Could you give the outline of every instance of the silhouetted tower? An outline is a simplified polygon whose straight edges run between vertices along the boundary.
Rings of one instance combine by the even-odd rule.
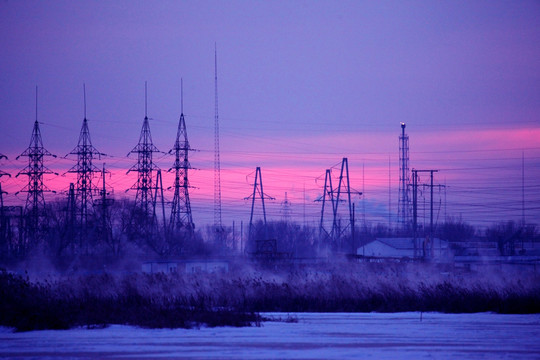
[[[110,216],[108,208],[114,203],[114,199],[108,197],[111,193],[107,191],[105,178],[106,176],[105,163],[103,163],[102,172],[101,174],[102,178],[102,188],[99,194],[100,195],[98,199],[94,200],[94,204],[99,207],[100,211],[101,229],[101,237],[104,242],[108,242],[112,234],[112,230],[109,221]]]
[[[82,227],[84,232],[86,232],[89,212],[93,205],[92,197],[94,193],[98,193],[98,188],[92,184],[94,173],[99,173],[100,171],[97,167],[93,165],[93,159],[97,158],[100,159],[102,154],[92,145],[88,125],[88,121],[86,115],[86,96],[85,87],[83,84],[84,110],[84,117],[77,146],[67,155],[77,155],[77,164],[71,168],[68,172],[77,174],[77,181],[75,185],[76,213],[79,223]]]
[[[8,173],[1,170],[0,171],[0,179],[3,176],[7,176],[11,177],[12,176]],[[6,156],[2,154],[0,154],[0,160],[3,159],[7,159],[7,156]]]
[[[153,171],[159,169],[153,162],[153,152],[160,152],[153,144],[147,114],[147,86],[145,81],[145,116],[138,143],[130,152],[138,155],[138,160],[136,164],[126,172],[129,173],[133,171],[137,172],[138,176],[137,182],[130,188],[136,191],[136,205],[146,216],[152,216],[153,210],[152,192],[153,186]]]
[[[175,153],[175,161],[173,166],[169,171],[175,170],[174,195],[172,205],[170,221],[169,225],[171,230],[185,229],[191,232],[194,227],[191,210],[188,187],[189,189],[188,171],[191,167],[188,158],[188,154],[191,149],[189,144],[183,111],[183,90],[181,85],[181,113],[179,121],[176,140],[173,149],[169,150],[169,154]]]
[[[398,210],[398,222],[402,229],[406,231],[409,227],[410,209],[409,184],[410,186],[409,161],[409,138],[405,131],[406,124],[402,122],[401,125],[402,132],[399,138],[399,187]]]
[[[4,191],[3,192],[2,187],[0,182],[0,249],[1,253],[0,254],[0,258],[4,257],[7,252],[8,246],[6,243],[7,233],[7,220],[5,215],[4,208],[3,195],[8,193]]]
[[[0,259],[8,252],[7,250],[9,247],[6,242],[7,238],[7,225],[8,223],[4,209],[3,195],[8,193],[3,191],[1,181],[0,184],[0,251],[3,253],[0,253]],[[0,170],[0,178],[3,176],[7,176],[12,177],[9,173]],[[0,159],[7,159],[6,155],[0,154]]]
[[[249,226],[249,238],[252,239],[255,234],[253,222],[255,201],[258,198],[260,198],[262,203],[264,232],[265,240],[268,236],[267,231],[267,224],[265,203],[264,200],[267,199],[272,200],[276,199],[264,193],[263,188],[262,175],[260,167],[256,167],[254,185],[252,194],[244,199],[247,200],[251,199],[252,201],[251,212]]]
[[[351,249],[355,248],[354,239],[354,227],[353,204],[351,200],[351,192],[349,172],[348,162],[348,158],[343,158],[342,161],[337,193],[334,210],[334,215],[333,224],[334,228],[333,233],[336,237],[342,250],[344,249],[341,239],[342,234],[348,229],[351,231]],[[338,220],[338,211],[339,203],[343,201],[347,202],[348,206],[348,219],[347,223],[343,228]],[[346,199],[340,198],[343,193],[346,197]],[[362,194],[361,192],[357,192],[355,193]]]
[[[66,221],[65,225],[68,242],[71,246],[73,253],[74,251],[75,244],[73,240],[76,236],[75,228],[76,226],[76,219],[77,209],[76,202],[75,185],[74,183],[70,183],[68,192],[68,196],[67,205],[65,209],[66,213]]]
[[[167,229],[165,214],[165,205],[163,193],[163,188],[161,171],[159,168],[156,173],[156,185],[154,189],[154,192],[152,200],[153,207],[152,212],[153,212],[152,217],[152,225],[158,227],[156,208],[160,203],[161,207],[162,215],[163,233]],[[160,196],[160,200],[158,204],[158,194]]]
[[[291,214],[291,203],[288,199],[287,192],[285,192],[285,197],[283,201],[281,203],[281,211],[282,221],[288,222],[290,220]]]
[[[322,199],[315,200],[317,201],[322,201],[321,213],[320,222],[319,233],[319,237],[322,241],[323,236],[333,242],[335,237],[334,235],[335,225],[334,227],[335,219],[335,201],[334,190],[332,184],[332,180],[331,169],[326,169],[325,174],[325,180]],[[332,226],[330,231],[328,231],[324,219],[326,204],[328,200],[331,204],[332,222]]]
[[[214,226],[216,233],[216,243],[220,246],[223,242],[222,238],[223,234],[221,206],[221,192],[220,169],[220,157],[219,134],[218,98],[218,88],[217,65],[217,45],[215,49],[215,119],[214,123],[215,127],[214,156]]]
[[[22,155],[28,157],[28,166],[15,176],[24,175],[28,176],[28,184],[20,191],[16,193],[23,192],[27,192],[27,199],[25,205],[24,213],[26,221],[26,230],[30,241],[37,242],[40,236],[39,232],[40,228],[44,225],[43,221],[45,217],[45,205],[44,192],[51,191],[44,185],[43,178],[45,174],[57,174],[48,169],[44,165],[44,156],[50,156],[57,157],[44,149],[37,117],[37,86],[36,89],[36,115],[29,147],[20,155],[15,159],[19,159]]]
[[[4,191],[3,192],[2,187],[0,182],[0,228],[1,228],[0,232],[0,236],[3,244],[5,239],[6,223],[5,218],[4,207],[3,198],[3,194],[7,194],[8,193]],[[3,176],[7,176],[11,177],[12,176],[8,173],[1,170],[0,171],[0,178]],[[7,156],[0,154],[0,160],[3,159],[7,159]],[[4,254],[0,254],[1,257]]]
[[[350,182],[348,162],[348,158],[342,158],[340,173],[337,190],[332,187],[332,169],[326,169],[324,190],[322,198],[316,201],[322,201],[321,215],[319,232],[319,236],[322,241],[325,237],[335,249],[345,249],[341,239],[344,232],[349,228],[351,232],[351,245],[350,249],[354,249],[355,245],[354,232],[354,211],[351,196],[352,191],[360,195],[363,193],[351,189]],[[348,206],[348,216],[347,223],[342,227],[338,211],[340,202],[347,202]],[[332,211],[332,226],[329,232],[324,219],[326,203],[328,201],[330,202]],[[346,200],[342,198],[342,195],[346,196]]]

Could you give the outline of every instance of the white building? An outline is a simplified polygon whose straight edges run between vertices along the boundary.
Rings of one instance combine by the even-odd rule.
[[[436,238],[431,241],[428,239],[416,239],[416,249],[414,245],[414,238],[378,238],[357,249],[357,255],[362,256],[376,258],[410,259],[417,258],[424,258],[442,260],[450,257],[450,251],[447,241]]]

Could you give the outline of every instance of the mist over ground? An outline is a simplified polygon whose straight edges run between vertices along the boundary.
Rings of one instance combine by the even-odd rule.
[[[111,324],[123,324],[154,328],[187,328],[203,326],[243,326],[258,325],[262,319],[258,312],[405,312],[412,311],[454,313],[490,312],[519,314],[540,312],[540,284],[537,273],[497,269],[482,272],[452,271],[445,266],[413,263],[408,264],[398,263],[393,264],[351,263],[345,261],[301,268],[270,269],[241,263],[233,264],[228,273],[117,273],[110,272],[82,275],[53,275],[37,280],[4,271],[0,274],[0,324],[20,331],[42,329],[66,329],[79,326],[102,327]]]

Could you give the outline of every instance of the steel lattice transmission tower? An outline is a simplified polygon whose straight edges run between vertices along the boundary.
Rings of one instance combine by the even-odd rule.
[[[286,191],[285,193],[284,199],[281,203],[281,209],[282,221],[287,222],[291,221],[290,220],[292,211],[291,207],[292,205],[290,201],[288,199],[288,195]]]
[[[335,220],[334,213],[335,215],[335,200],[334,189],[332,185],[332,178],[331,169],[326,169],[325,174],[325,180],[322,198],[315,201],[322,201],[321,213],[319,231],[319,237],[322,241],[323,236],[333,242],[335,237],[334,233],[336,226],[334,226]],[[326,203],[329,200],[331,204],[332,222],[332,227],[330,233],[326,228],[324,219]]]
[[[4,191],[3,192],[1,181],[0,184],[0,246],[3,246],[5,243],[7,226],[7,222],[5,217],[4,208],[3,195],[8,193]],[[0,171],[0,177],[5,176],[11,177],[12,176],[8,173],[1,170]],[[7,159],[7,156],[0,154],[0,160],[3,159]],[[5,254],[0,254],[1,257]]]
[[[179,121],[176,140],[174,146],[168,153],[175,154],[175,161],[173,166],[169,171],[175,170],[174,194],[169,225],[171,230],[185,229],[191,231],[194,229],[188,187],[189,189],[188,171],[191,167],[188,158],[188,154],[191,149],[188,139],[183,110],[183,85],[181,82],[181,113]]]
[[[355,190],[350,187],[350,178],[349,173],[348,158],[342,158],[341,167],[337,190],[332,187],[332,173],[331,169],[327,169],[325,175],[325,182],[322,199],[316,201],[322,201],[319,235],[321,239],[324,237],[329,239],[334,247],[344,250],[344,246],[341,239],[345,230],[350,229],[351,233],[351,249],[355,252],[354,225],[354,205],[351,198],[351,191],[361,196],[362,193]],[[324,218],[326,201],[330,201],[332,208],[332,227],[329,233],[325,227],[325,222]],[[347,223],[342,229],[340,219],[338,219],[339,215],[338,210],[340,202],[347,202],[348,208],[347,216],[348,215]],[[345,200],[341,198],[342,194],[347,196]]]
[[[153,216],[153,201],[152,197],[153,181],[153,170],[160,170],[153,162],[153,153],[160,151],[153,145],[147,113],[147,86],[145,81],[145,116],[142,127],[138,144],[131,150],[130,154],[137,154],[138,160],[136,164],[126,172],[129,173],[133,171],[137,172],[138,176],[137,182],[130,188],[136,191],[136,205],[143,213],[149,217]]]
[[[398,210],[398,222],[402,229],[407,230],[410,224],[410,204],[409,187],[410,183],[409,164],[409,138],[405,131],[406,124],[402,122],[401,125],[402,132],[399,138],[399,187]]]
[[[249,196],[243,199],[246,200],[252,200],[251,208],[251,212],[249,226],[249,236],[250,240],[253,240],[253,237],[258,236],[255,234],[255,230],[253,222],[255,202],[257,198],[261,199],[263,215],[263,221],[265,241],[268,238],[267,229],[266,208],[264,199],[272,200],[276,199],[264,193],[263,186],[261,168],[256,166],[253,193]]]
[[[45,205],[44,192],[52,191],[44,185],[43,178],[44,174],[56,174],[44,166],[44,157],[47,156],[57,157],[44,149],[38,121],[37,110],[37,86],[36,89],[36,119],[34,124],[29,147],[20,155],[15,159],[19,159],[22,156],[28,157],[28,166],[19,172],[16,176],[24,175],[28,176],[28,183],[20,192],[27,192],[27,198],[24,211],[26,221],[26,229],[31,241],[37,242],[39,239],[39,231],[43,225],[43,220],[45,217]]]
[[[11,177],[12,176],[8,173],[1,170],[0,171],[0,179],[3,176],[7,176]],[[7,159],[7,156],[4,155],[0,153],[0,160],[3,159]]]
[[[81,225],[85,228],[88,221],[89,210],[93,205],[93,193],[98,193],[98,188],[92,184],[94,173],[99,173],[100,171],[97,167],[93,165],[93,159],[96,158],[100,159],[102,154],[92,145],[86,114],[86,94],[85,87],[83,84],[84,104],[84,117],[77,146],[67,155],[77,155],[77,164],[71,168],[68,172],[77,174],[77,181],[75,187],[75,193],[77,216]]]
[[[222,237],[223,229],[222,225],[221,200],[221,192],[220,169],[220,157],[219,134],[218,98],[218,88],[217,65],[217,45],[215,48],[215,117],[214,125],[215,123],[214,160],[214,226],[216,233],[216,241],[220,246],[222,243]]]

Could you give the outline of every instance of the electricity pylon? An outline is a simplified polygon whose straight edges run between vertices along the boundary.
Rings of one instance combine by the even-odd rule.
[[[334,211],[334,216],[333,225],[335,228],[333,232],[339,242],[339,246],[343,249],[344,247],[341,239],[344,232],[349,228],[351,232],[351,248],[355,253],[354,224],[354,213],[353,204],[351,200],[351,192],[349,172],[348,162],[348,158],[343,158],[342,161],[337,193]],[[338,214],[339,202],[344,200],[340,198],[342,194],[346,195],[346,200],[348,207],[348,223],[342,228],[337,220]],[[361,195],[361,192],[355,192]]]
[[[107,196],[111,194],[107,191],[105,178],[107,173],[108,173],[105,169],[105,163],[103,163],[102,172],[101,174],[102,178],[102,188],[99,194],[100,195],[98,199],[94,200],[94,204],[100,209],[101,231],[100,229],[102,241],[109,244],[112,236],[112,231],[111,227],[109,223],[110,216],[108,208],[114,203],[114,199]],[[115,246],[112,251],[116,254],[118,250]]]
[[[92,145],[88,125],[88,121],[86,115],[86,94],[85,87],[83,84],[84,108],[84,117],[80,133],[78,144],[68,155],[77,155],[77,164],[71,168],[68,172],[77,174],[77,181],[75,185],[75,189],[76,211],[79,225],[81,226],[81,241],[86,247],[87,237],[87,229],[89,212],[93,205],[93,194],[98,192],[97,187],[92,184],[94,173],[101,172],[93,163],[93,159],[96,158],[100,159],[105,154],[101,153]]]
[[[322,241],[322,237],[328,238],[333,242],[335,237],[334,235],[335,225],[334,227],[335,217],[334,218],[335,210],[335,200],[334,191],[332,183],[331,169],[326,169],[325,174],[325,180],[322,199],[318,199],[315,201],[322,201],[321,213],[320,222],[319,233],[319,237]],[[332,220],[332,227],[330,231],[327,230],[325,226],[325,221],[324,219],[326,203],[329,200],[331,204]]]
[[[44,185],[43,178],[44,174],[56,174],[44,166],[44,157],[47,156],[57,157],[44,148],[38,121],[37,112],[37,86],[36,88],[36,119],[34,123],[30,143],[28,148],[15,159],[19,159],[22,156],[28,157],[28,166],[19,172],[16,176],[24,175],[28,176],[28,183],[23,189],[16,193],[23,192],[27,192],[27,197],[24,211],[26,222],[26,230],[29,243],[28,246],[34,246],[41,238],[41,229],[45,224],[45,205],[44,192],[52,192]]]
[[[7,176],[11,177],[12,176],[8,173],[1,170],[0,171],[0,179],[3,176]],[[0,154],[0,160],[3,159],[7,159],[7,156],[6,156],[2,154]]]
[[[287,192],[285,192],[285,196],[283,201],[281,203],[281,209],[282,221],[287,222],[289,222],[291,217],[291,203],[288,199]]]
[[[354,213],[353,204],[351,198],[351,192],[349,172],[348,162],[348,158],[342,158],[340,174],[337,189],[334,189],[332,185],[332,173],[331,169],[326,169],[325,182],[322,198],[315,201],[322,201],[321,216],[320,221],[319,236],[321,240],[328,239],[335,248],[344,248],[341,239],[344,232],[349,228],[351,232],[351,248],[354,252],[355,243],[354,234]],[[347,223],[343,228],[341,225],[341,219],[338,219],[339,204],[346,201],[348,205],[348,219]],[[332,226],[330,231],[326,230],[324,217],[326,204],[328,200],[331,204],[332,214]],[[341,199],[343,193],[347,199]],[[355,191],[358,195],[363,193]]]
[[[252,200],[251,211],[249,226],[249,237],[251,241],[254,235],[253,222],[255,201],[258,197],[261,199],[262,204],[265,238],[269,237],[268,236],[267,231],[267,224],[265,203],[264,200],[267,199],[272,200],[276,199],[264,193],[263,188],[262,175],[260,167],[256,167],[254,185],[252,194],[244,199],[247,200]]]
[[[8,193],[4,191],[3,192],[2,187],[0,182],[0,237],[1,245],[5,243],[6,233],[6,228],[5,224],[6,224],[5,218],[4,209],[3,195]],[[8,173],[1,170],[0,171],[0,178],[3,176],[7,176],[11,177],[12,176]],[[0,160],[5,158],[7,160],[7,156],[0,154]],[[4,254],[0,254],[1,257]]]
[[[174,195],[173,199],[169,225],[171,231],[184,229],[190,232],[194,230],[188,187],[189,189],[188,171],[191,167],[188,158],[188,154],[191,149],[188,139],[183,110],[183,88],[181,91],[181,113],[179,121],[176,140],[174,145],[168,154],[175,154],[175,161],[173,167],[168,171],[170,172],[174,170],[175,174],[174,189]]]
[[[134,147],[128,155],[132,153],[137,154],[138,160],[136,164],[126,172],[129,173],[133,171],[138,173],[138,177],[137,182],[130,188],[136,191],[136,205],[142,212],[146,219],[153,215],[153,203],[152,199],[153,181],[153,172],[160,169],[153,163],[153,153],[160,151],[153,145],[147,113],[147,87],[145,81],[145,116],[142,127],[138,144]]]

